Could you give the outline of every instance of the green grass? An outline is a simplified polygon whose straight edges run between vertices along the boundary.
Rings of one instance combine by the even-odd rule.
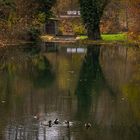
[[[106,41],[123,41],[127,40],[127,36],[124,34],[106,34],[102,35],[103,40]]]
[[[88,37],[83,35],[81,37],[80,35],[80,40],[88,39]]]
[[[124,34],[119,33],[121,34],[102,34],[102,39],[105,41],[123,41],[127,40],[127,36]],[[80,36],[80,40],[88,39],[88,37],[86,36]]]

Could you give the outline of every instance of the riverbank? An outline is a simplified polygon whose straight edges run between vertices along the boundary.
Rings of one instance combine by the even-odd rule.
[[[12,41],[4,41],[0,40],[0,48],[5,48],[9,46],[16,46],[28,44],[35,44],[38,42],[36,41],[37,42],[29,41],[18,40]]]
[[[117,34],[102,34],[101,36],[103,41],[127,41],[128,39],[127,35],[124,33],[121,33]],[[85,35],[80,35],[82,36],[78,36],[79,41],[80,40],[84,40],[89,38]]]
[[[92,40],[88,39],[88,37],[84,35],[80,36],[61,36],[45,35],[41,36],[41,40],[43,40],[45,42],[53,42],[60,43],[58,42],[67,43],[73,43],[88,44],[90,45],[95,44],[99,45],[112,44],[118,44],[131,45],[135,45],[140,47],[140,41],[130,40],[128,38],[126,34],[103,34],[102,36],[102,40]]]
[[[129,40],[126,34],[106,34],[102,35],[102,40],[92,40],[88,39],[88,37],[84,35],[80,36],[60,36],[46,35],[40,36],[40,40],[44,42],[48,42],[61,43],[71,43],[86,44],[93,45],[91,44],[96,45],[94,44],[99,45],[110,45],[114,44],[127,45],[131,46],[131,45],[135,46],[133,45],[140,47],[140,41],[136,40]],[[0,48],[4,47],[13,46],[17,46],[23,44],[21,45],[28,44],[33,44],[38,42],[29,41],[19,40],[13,40],[9,41],[5,40],[0,40]]]

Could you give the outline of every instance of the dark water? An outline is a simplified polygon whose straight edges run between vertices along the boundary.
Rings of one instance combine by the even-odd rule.
[[[96,45],[92,46],[66,45],[65,44],[59,45],[44,44],[42,47],[27,47],[23,49],[14,48],[4,49],[0,49],[0,140],[139,140],[140,138],[140,49],[136,47],[115,46],[98,46]],[[60,120],[61,124],[52,126],[50,128],[46,125],[49,120],[53,120],[57,118]],[[84,126],[86,122],[90,122],[93,126],[87,130]],[[70,123],[70,127],[68,128],[64,121],[69,119]]]

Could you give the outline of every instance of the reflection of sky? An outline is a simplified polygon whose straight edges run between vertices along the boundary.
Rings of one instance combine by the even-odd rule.
[[[62,138],[62,135],[60,130],[56,127],[47,128],[43,127],[45,128],[40,128],[39,131],[39,140],[44,140],[44,137],[49,140],[53,139],[54,140],[56,139],[57,140],[59,137]]]
[[[73,140],[72,136],[70,136],[70,130],[66,125],[64,122],[66,120],[63,120],[64,117],[60,114],[58,114],[55,112],[48,114],[45,117],[44,115],[44,120],[42,120],[42,116],[41,115],[39,121],[35,120],[34,119],[33,117],[25,120],[22,121],[25,123],[14,123],[14,122],[8,125],[5,130],[5,140],[39,140],[55,140],[64,139],[66,140],[70,138],[72,140]],[[57,118],[61,118],[61,123],[62,124],[54,125],[51,127],[45,126],[47,125],[49,120],[55,120]],[[26,121],[27,120],[29,121]]]
[[[35,139],[42,140],[56,140],[65,138],[68,139],[69,135],[69,131],[67,127],[62,125],[54,126],[50,127],[50,128],[47,126],[40,125],[35,124],[27,125],[21,126],[23,125],[16,125],[16,123],[14,127],[14,125],[10,126],[11,125],[7,126],[7,127],[5,131],[5,140],[23,140],[21,139],[27,140],[25,139],[30,140],[37,140]]]

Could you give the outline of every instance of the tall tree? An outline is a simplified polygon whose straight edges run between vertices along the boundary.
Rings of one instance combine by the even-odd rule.
[[[55,4],[56,0],[0,0],[0,40],[6,40],[27,39],[31,37],[27,37],[31,34],[35,35],[36,34],[38,35],[45,21],[52,16],[51,7]]]
[[[140,0],[128,0],[130,1],[127,0],[129,4],[129,8],[128,9],[130,13],[131,22],[130,27],[130,31],[131,31],[139,36],[140,34]]]
[[[80,8],[81,14],[85,27],[86,27],[89,39],[92,39],[97,40],[101,39],[100,26],[100,21],[103,14],[104,10],[106,6],[109,2],[111,0],[80,0]]]

